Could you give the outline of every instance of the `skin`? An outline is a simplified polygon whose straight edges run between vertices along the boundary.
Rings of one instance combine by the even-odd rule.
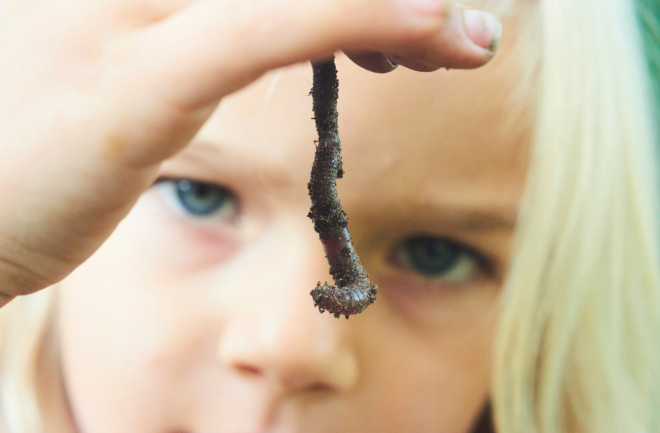
[[[81,433],[345,433],[466,433],[488,397],[489,363],[500,290],[508,267],[513,231],[527,167],[528,124],[507,122],[512,106],[507,102],[517,76],[505,42],[497,59],[485,68],[468,72],[446,71],[422,75],[403,69],[378,77],[339,57],[340,85],[339,118],[346,173],[338,188],[358,253],[373,282],[379,285],[379,299],[363,313],[345,321],[317,312],[308,293],[318,282],[330,279],[322,247],[307,216],[309,204],[306,188],[313,155],[314,127],[311,117],[311,69],[307,64],[266,75],[256,83],[223,100],[188,148],[163,163],[158,176],[203,180],[228,187],[238,199],[236,208],[228,205],[225,213],[202,219],[186,215],[162,182],[148,190],[103,246],[60,285],[57,317],[64,377],[72,413]],[[400,254],[400,242],[422,233],[465,244],[488,262],[468,261],[468,272],[429,277],[415,270]]]

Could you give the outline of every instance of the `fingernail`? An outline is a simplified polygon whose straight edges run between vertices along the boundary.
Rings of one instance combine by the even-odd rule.
[[[502,32],[502,25],[498,18],[491,14],[486,12],[470,9],[464,10],[464,22],[467,35],[474,43],[494,53],[498,47]]]
[[[390,58],[386,56],[385,55],[385,59],[389,64],[392,69],[393,70],[397,68],[398,67],[398,63]]]

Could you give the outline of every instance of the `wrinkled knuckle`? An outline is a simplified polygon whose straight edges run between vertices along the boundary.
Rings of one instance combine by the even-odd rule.
[[[435,4],[431,5],[427,5],[422,12],[429,16],[428,17],[440,22],[443,22],[449,19],[456,11],[458,6],[454,0],[435,0]]]
[[[407,36],[410,42],[414,42],[421,43],[437,37],[447,29],[455,25],[458,17],[458,7],[453,0],[437,0],[437,4],[433,6],[418,12],[419,18],[410,22],[413,23],[407,27]]]
[[[446,21],[456,14],[456,11],[462,9],[455,0],[427,0],[425,1],[418,1],[412,7],[419,17],[423,19],[439,21]]]

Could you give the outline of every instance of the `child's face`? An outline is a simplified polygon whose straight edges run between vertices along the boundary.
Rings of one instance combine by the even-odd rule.
[[[272,74],[224,101],[190,148],[161,167],[164,179],[147,192],[130,215],[98,253],[64,282],[58,309],[65,382],[75,420],[82,433],[402,433],[465,433],[487,400],[493,330],[526,168],[526,130],[503,128],[509,109],[506,101],[514,82],[511,66],[497,61],[480,71],[421,74],[402,70],[376,77],[339,58],[340,102],[339,110],[345,177],[339,181],[339,192],[358,253],[373,282],[379,285],[378,300],[363,313],[346,320],[316,311],[309,293],[318,281],[330,280],[322,247],[307,215],[310,205],[306,189],[314,151],[315,132],[311,118],[311,72],[308,64]],[[179,178],[208,182],[219,187],[187,182]]]

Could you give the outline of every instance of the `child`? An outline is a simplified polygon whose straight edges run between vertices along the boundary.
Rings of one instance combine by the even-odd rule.
[[[337,185],[360,259],[379,289],[377,302],[348,321],[317,312],[308,293],[318,282],[329,279],[323,249],[309,221],[306,191],[315,137],[310,98],[311,70],[308,63],[268,70],[341,50],[367,69],[386,73],[396,63],[418,70],[478,66],[490,60],[499,29],[491,17],[450,4],[416,2],[409,16],[401,1],[269,2],[167,1],[150,4],[70,1],[57,4],[10,2],[0,11],[6,80],[2,85],[3,142],[0,284],[5,299],[51,287],[10,301],[1,311],[0,416],[3,432],[122,433],[357,432],[660,432],[659,388],[660,277],[653,90],[637,17],[632,1],[561,0],[474,4],[498,12],[506,30],[495,58],[481,69],[423,74],[403,68],[380,76],[361,69],[344,57],[338,58],[340,89],[339,114],[345,176]],[[638,14],[652,24],[657,17],[640,8]]]

